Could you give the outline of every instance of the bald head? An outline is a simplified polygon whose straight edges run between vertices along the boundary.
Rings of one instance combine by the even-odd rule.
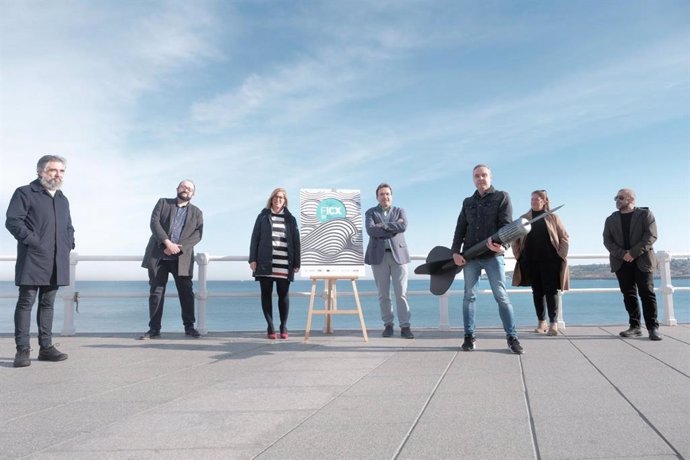
[[[635,206],[635,194],[634,190],[628,188],[620,189],[615,197],[616,208],[622,213],[628,213],[633,211]]]

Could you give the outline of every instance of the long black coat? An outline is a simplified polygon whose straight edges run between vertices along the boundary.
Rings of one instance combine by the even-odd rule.
[[[59,189],[52,197],[42,185],[37,178],[28,185],[17,188],[10,201],[6,215],[6,227],[17,241],[17,259],[15,267],[15,285],[46,286],[51,285],[51,277],[55,265],[57,276],[56,285],[61,286],[69,285],[69,253],[75,247],[74,234],[68,200]]]
[[[256,219],[251,238],[249,256],[249,262],[256,262],[256,269],[252,276],[267,276],[272,274],[273,246],[272,237],[271,213],[270,209],[263,209]],[[300,253],[301,249],[299,231],[295,217],[289,212],[287,208],[284,208],[284,215],[286,230],[288,261],[288,280],[294,281],[294,270],[300,268],[301,258]]]

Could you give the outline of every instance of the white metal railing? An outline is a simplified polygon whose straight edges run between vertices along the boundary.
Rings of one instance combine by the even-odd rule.
[[[115,292],[80,294],[76,289],[76,267],[79,262],[141,262],[141,256],[80,255],[73,251],[70,255],[70,285],[60,291],[64,302],[63,336],[70,336],[76,333],[74,325],[74,305],[78,298],[141,298],[147,296],[139,292]],[[198,253],[195,258],[198,265],[198,277],[195,293],[197,309],[197,327],[202,334],[207,334],[206,319],[207,298],[258,297],[259,293],[215,292],[208,292],[208,269],[212,262],[247,262],[247,256],[212,256],[207,253]],[[671,258],[690,258],[690,254],[672,254],[666,251],[657,251],[657,257],[659,261],[660,285],[654,289],[660,295],[663,306],[662,325],[677,326],[674,310],[673,293],[677,291],[690,291],[690,287],[673,287],[670,266]],[[439,330],[450,330],[449,315],[449,299],[453,296],[462,296],[464,291],[450,290],[439,298]],[[618,288],[571,288],[567,294],[620,292]],[[567,256],[569,260],[578,259],[608,259],[608,254],[579,254]],[[559,291],[558,323],[561,328],[565,327],[562,298],[564,293]],[[507,289],[509,294],[531,294],[531,289]],[[428,291],[408,291],[409,296],[431,295]],[[17,257],[0,255],[0,262],[14,262]],[[360,296],[378,296],[375,291],[359,291]],[[290,292],[291,296],[309,296],[310,292]],[[424,261],[426,256],[412,255],[411,260]],[[490,289],[477,291],[481,294],[492,294]],[[173,297],[177,294],[169,292],[165,297]],[[354,295],[350,292],[341,292],[340,295]],[[506,254],[506,260],[515,258]],[[6,294],[1,297],[8,298],[12,297]]]

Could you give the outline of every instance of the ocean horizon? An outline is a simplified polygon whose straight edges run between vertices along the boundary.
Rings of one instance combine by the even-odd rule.
[[[148,329],[148,282],[143,281],[77,281],[76,289],[80,294],[79,309],[74,314],[74,323],[77,333],[127,333],[138,334]],[[258,284],[253,280],[236,281],[208,281],[207,287],[210,295],[207,302],[206,326],[209,331],[264,331],[266,327],[260,305]],[[620,292],[592,293],[578,293],[566,292],[563,297],[563,315],[566,325],[604,325],[627,324],[627,316]],[[412,314],[412,328],[434,328],[439,326],[439,299],[428,292],[428,280],[409,280],[408,297]],[[291,330],[305,330],[311,281],[299,279],[291,284],[290,313],[287,327]],[[374,280],[362,279],[357,284],[367,329],[382,329]],[[12,281],[0,281],[0,317],[5,318],[0,324],[0,333],[12,333],[17,289]],[[510,295],[519,328],[530,328],[536,324],[536,317],[532,301],[531,290],[521,287],[521,292]],[[477,302],[477,327],[501,327],[497,306],[491,294],[479,294]],[[166,298],[163,319],[163,332],[183,332],[175,286],[171,280],[167,291],[175,296]],[[457,279],[450,289],[461,293],[451,296],[449,303],[449,320],[451,328],[462,328],[462,279]],[[690,323],[690,292],[674,292],[674,310],[678,323]],[[338,293],[338,308],[345,309],[354,308],[351,285],[348,281],[339,281],[337,285]],[[571,280],[571,288],[618,288],[616,280],[588,279],[584,280]],[[360,329],[357,315],[333,316],[334,329]],[[63,326],[64,304],[59,291],[55,306],[54,333],[59,334]],[[103,296],[111,293],[135,293],[140,297],[89,297],[93,295]],[[216,293],[252,294],[256,297],[213,297]],[[313,317],[312,330],[323,328],[323,315]],[[675,287],[690,287],[690,279],[673,279]],[[659,307],[659,319],[663,318],[663,303],[658,295]],[[488,281],[481,279],[479,289],[489,289]],[[318,296],[316,307],[323,308],[323,300]],[[277,321],[277,302],[274,298],[274,317]],[[323,282],[317,288],[323,292]],[[32,333],[37,327],[32,323]],[[420,296],[417,291],[427,293]],[[654,286],[659,287],[659,279]]]

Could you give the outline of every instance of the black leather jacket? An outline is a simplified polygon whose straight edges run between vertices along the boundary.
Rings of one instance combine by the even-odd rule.
[[[463,249],[468,249],[477,243],[484,241],[504,226],[512,223],[512,206],[510,198],[507,192],[496,190],[492,185],[487,191],[484,196],[480,196],[478,191],[463,201],[463,206],[458,218],[451,250],[455,253],[461,253]],[[496,253],[489,253],[485,257],[493,257]]]

